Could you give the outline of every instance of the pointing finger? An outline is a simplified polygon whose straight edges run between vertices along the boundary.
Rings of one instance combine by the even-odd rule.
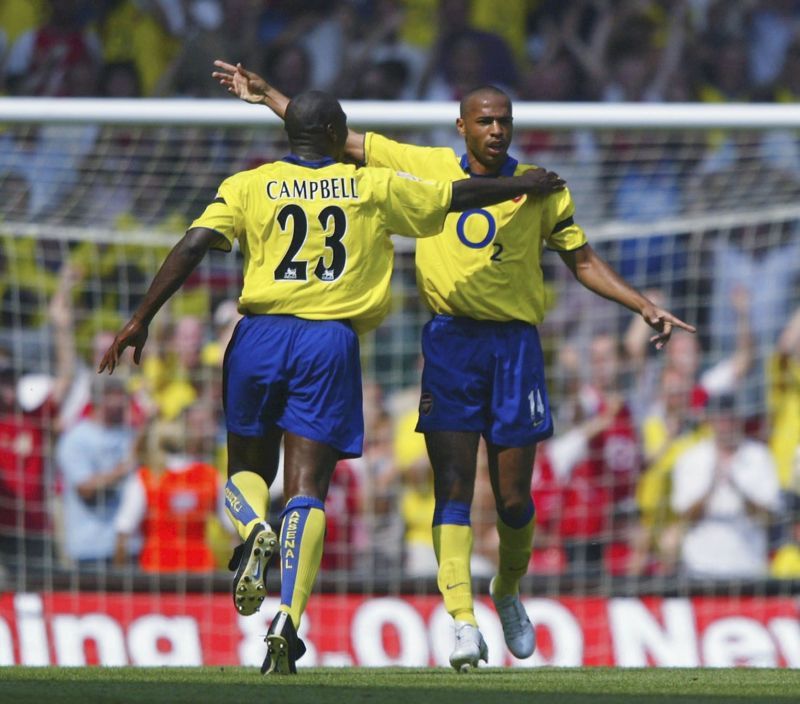
[[[673,318],[672,323],[676,326],[681,328],[691,333],[696,333],[696,327],[676,318]]]

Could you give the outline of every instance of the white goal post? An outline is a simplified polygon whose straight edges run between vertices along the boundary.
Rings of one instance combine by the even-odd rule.
[[[607,129],[744,129],[755,130],[796,128],[800,126],[800,105],[787,104],[629,103],[538,103],[516,102],[513,107],[515,128],[559,130],[596,128]],[[106,124],[237,126],[259,126],[269,123],[279,124],[279,120],[262,106],[252,106],[233,99],[196,100],[192,99],[94,99],[4,98],[0,103],[0,119],[4,122],[46,122],[54,124],[82,123],[100,120]],[[342,101],[350,126],[362,128],[429,128],[450,125],[458,114],[458,103],[445,101],[413,102],[372,101]]]

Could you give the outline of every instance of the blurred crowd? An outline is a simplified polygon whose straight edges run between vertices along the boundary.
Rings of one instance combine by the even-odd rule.
[[[339,98],[389,100],[455,100],[475,84],[496,83],[518,101],[610,101],[795,102],[800,94],[800,4],[793,0],[725,2],[721,0],[507,0],[288,0],[4,0],[0,5],[0,87],[9,96],[225,98],[225,92],[210,78],[214,58],[238,61],[265,76],[289,96],[310,88],[331,89]],[[210,193],[227,174],[285,155],[286,143],[273,132],[241,128],[154,127],[101,125],[15,124],[0,128],[0,191],[4,219],[124,228],[157,225],[161,230],[178,231],[200,211]],[[518,159],[546,166],[566,177],[584,223],[613,219],[643,222],[689,213],[705,213],[796,201],[800,193],[800,143],[792,131],[623,132],[545,131],[519,128],[511,151]],[[450,128],[400,134],[406,140],[464,149],[455,130]],[[187,114],[202,103],[186,100]]]
[[[234,300],[239,280],[234,255],[212,254],[154,325],[141,367],[128,364],[112,378],[93,373],[115,330],[136,305],[167,248],[146,246],[125,234],[142,228],[178,234],[204,207],[225,175],[284,155],[285,143],[250,131],[91,125],[0,127],[0,212],[5,223],[71,224],[112,229],[116,237],[29,236],[4,230],[0,242],[0,561],[10,574],[40,569],[115,569],[179,573],[224,571],[235,540],[221,511],[226,446],[220,396],[222,354],[238,317]],[[800,578],[800,240],[795,219],[772,217],[756,224],[696,224],[694,229],[607,240],[596,247],[626,277],[700,328],[696,338],[679,332],[659,354],[649,348],[647,327],[580,289],[556,259],[544,258],[552,308],[542,328],[557,434],[538,449],[532,489],[539,519],[531,572],[560,576]],[[215,58],[244,62],[290,95],[321,87],[348,99],[455,99],[477,83],[495,82],[522,101],[796,101],[800,96],[800,3],[795,1],[489,0],[3,0],[0,4],[0,77],[6,95],[132,97],[224,97],[209,75]],[[365,457],[339,463],[329,494],[324,570],[346,570],[349,575],[436,576],[430,529],[434,499],[424,441],[416,432],[419,330],[426,317],[414,290],[412,252],[397,252],[393,313],[364,343]],[[511,153],[564,174],[576,199],[576,217],[592,240],[592,224],[612,220],[646,224],[669,216],[720,213],[795,202],[800,192],[800,144],[794,134],[550,133],[518,131]],[[480,468],[472,516],[475,532],[474,575],[494,574],[494,506],[485,466]],[[401,135],[463,151],[455,131]],[[271,505],[280,512],[280,484]]]
[[[796,293],[800,280],[796,237],[755,248],[744,231],[726,238],[707,235],[703,245],[713,259],[738,257],[757,269],[772,258],[788,263],[790,279],[782,290],[774,277],[718,276],[706,297],[648,290],[654,300],[673,299],[701,329],[697,337],[679,331],[660,353],[650,348],[648,325],[551,273],[554,290],[550,319],[541,327],[557,433],[538,447],[531,490],[537,510],[537,531],[531,573],[584,579],[605,577],[800,578],[800,309]],[[140,367],[128,360],[111,378],[94,372],[114,333],[113,322],[138,296],[118,297],[119,279],[100,282],[84,264],[102,259],[98,248],[61,264],[51,294],[39,289],[41,319],[22,323],[12,301],[1,310],[8,319],[0,341],[0,415],[0,559],[7,569],[111,569],[125,566],[146,572],[203,573],[224,570],[235,540],[222,509],[226,456],[220,385],[222,355],[239,316],[229,296],[236,286],[213,277],[214,266],[207,266],[155,323]],[[365,456],[338,464],[326,505],[328,520],[323,570],[341,571],[353,578],[381,575],[388,580],[436,575],[430,528],[434,505],[432,475],[422,435],[414,432],[419,398],[418,339],[426,314],[401,279],[414,276],[409,253],[400,252],[394,290],[397,304],[387,323],[364,342]],[[493,575],[496,552],[495,510],[482,450],[472,519],[475,531],[474,575]],[[776,295],[787,313],[768,316],[754,306],[760,292]],[[276,523],[282,503],[280,478],[272,490]],[[87,306],[86,295],[96,288],[110,296]],[[711,303],[716,295],[728,296],[718,319]],[[25,334],[41,335],[26,348]]]
[[[694,101],[795,101],[800,91],[798,24],[800,9],[796,0],[743,0],[733,3],[722,0],[509,0],[501,3],[481,0],[100,0],[5,0],[0,7],[0,49],[3,83],[8,94],[50,96],[158,96],[217,97],[216,89],[208,80],[209,66],[216,57],[241,62],[270,77],[289,96],[308,88],[331,90],[344,99],[459,99],[464,90],[482,83],[497,83],[521,100]]]

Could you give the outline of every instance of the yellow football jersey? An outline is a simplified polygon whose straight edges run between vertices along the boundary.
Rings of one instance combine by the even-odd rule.
[[[377,326],[388,312],[390,301],[390,281],[393,259],[392,233],[414,236],[434,235],[441,230],[451,201],[451,182],[425,181],[387,169],[360,168],[326,159],[311,163],[291,157],[234,175],[222,182],[215,199],[190,227],[205,227],[219,232],[225,240],[219,247],[229,249],[237,239],[244,258],[243,290],[238,304],[242,313],[289,314],[312,320],[349,320],[360,334]]]
[[[544,197],[522,196],[493,206],[448,214],[441,236],[418,241],[416,251],[417,284],[422,297],[433,312],[484,320],[503,321],[518,320],[538,325],[542,320],[545,310],[545,292],[540,260],[543,247],[564,251],[576,249],[586,244],[585,232],[573,221],[574,205],[567,189]],[[469,177],[465,156],[459,159],[452,149],[421,147],[398,143],[374,133],[368,133],[364,142],[368,166],[382,166],[411,173],[418,177],[456,180]],[[518,175],[534,167],[520,164],[510,156],[502,171],[503,176]]]

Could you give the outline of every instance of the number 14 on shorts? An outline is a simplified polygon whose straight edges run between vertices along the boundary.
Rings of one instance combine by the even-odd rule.
[[[542,423],[545,418],[545,406],[540,391],[537,387],[528,394],[532,424],[536,426]]]

